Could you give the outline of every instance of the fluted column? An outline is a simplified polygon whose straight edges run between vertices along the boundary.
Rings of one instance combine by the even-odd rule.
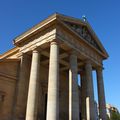
[[[34,50],[32,54],[32,63],[31,68],[30,79],[29,83],[28,98],[27,105],[26,116],[26,120],[36,120],[37,118],[37,111],[38,95],[39,83],[39,79],[40,71],[39,73],[40,61],[40,55],[38,51],[36,50]]]
[[[47,120],[59,120],[59,47],[57,42],[55,41],[53,41],[50,46],[50,58],[49,67],[49,71],[48,86],[48,93],[47,108]]]
[[[81,114],[82,120],[86,120],[86,86],[87,88],[86,84],[85,71],[83,71],[80,73],[81,79]]]
[[[96,73],[97,71],[97,81],[98,95],[99,109],[99,118],[103,120],[107,120],[106,111],[106,104],[105,97],[104,86],[103,77],[102,68],[97,68]]]
[[[87,120],[95,120],[95,109],[94,100],[94,96],[93,81],[92,70],[92,66],[90,61],[86,61],[85,67],[86,77],[87,83],[87,87],[86,91],[87,89],[86,94],[86,114]]]
[[[69,76],[69,120],[79,120],[79,100],[78,85],[78,80],[77,71],[78,73],[77,66],[77,57],[73,51],[70,56],[70,61]]]

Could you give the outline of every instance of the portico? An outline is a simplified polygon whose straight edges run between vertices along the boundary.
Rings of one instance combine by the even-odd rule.
[[[104,86],[102,70],[103,70],[103,60],[107,59],[108,55],[106,51],[90,26],[88,22],[59,14],[54,14],[31,29],[21,35],[14,40],[14,45],[18,48],[18,52],[13,56],[19,60],[20,67],[18,81],[16,85],[16,89],[14,101],[15,101],[15,106],[13,109],[12,119],[17,120],[77,120],[95,120],[94,90],[93,85],[93,81],[92,70],[96,71],[97,77],[98,96],[100,117],[102,120],[106,120],[105,99]],[[78,85],[78,73],[81,77],[81,86]],[[78,106],[81,102],[81,107]],[[80,92],[81,96],[78,96]],[[24,105],[22,100],[24,100]]]

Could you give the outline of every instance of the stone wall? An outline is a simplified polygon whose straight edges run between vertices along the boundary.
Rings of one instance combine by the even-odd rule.
[[[3,96],[2,101],[1,99],[0,110],[0,119],[3,120],[10,120],[11,118],[12,111],[13,105],[14,104],[13,101],[15,93],[16,80],[17,80],[18,73],[19,63],[17,62],[3,62],[5,63],[1,63],[0,66],[0,90]]]

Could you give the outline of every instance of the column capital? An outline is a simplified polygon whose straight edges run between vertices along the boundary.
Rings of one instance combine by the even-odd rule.
[[[100,71],[104,70],[103,66],[97,66],[96,69],[96,71]]]
[[[73,55],[77,56],[77,52],[75,50],[71,49],[68,53],[69,58],[71,55]]]
[[[22,51],[21,52],[20,51],[18,55],[17,53],[17,57],[21,58],[23,56],[29,56],[28,53],[26,53]]]
[[[51,42],[50,40],[50,45],[57,44],[58,46],[59,42],[56,40],[52,40]]]
[[[85,63],[85,69],[90,69],[91,72],[92,70],[92,62],[90,60],[86,60]]]
[[[80,74],[81,76],[85,74],[85,71],[83,70],[79,72],[81,73]]]
[[[32,53],[38,53],[40,52],[36,49],[32,50]]]
[[[85,60],[85,64],[91,64],[92,66],[92,64],[91,60],[87,59]]]

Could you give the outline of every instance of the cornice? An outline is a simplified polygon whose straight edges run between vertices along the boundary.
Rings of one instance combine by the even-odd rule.
[[[63,22],[59,20],[59,23],[62,27],[64,29],[69,33],[73,35],[74,37],[80,40],[82,40],[82,42],[88,45],[88,43],[84,40],[83,39],[82,37],[81,37],[74,31]],[[99,54],[105,59],[108,57],[107,55],[99,51],[91,45],[89,43],[89,46]]]
[[[64,21],[67,21],[85,26],[86,26],[93,36],[96,41],[99,45],[103,51],[104,52],[101,52],[96,49],[92,46],[89,46],[102,56],[103,59],[107,59],[109,55],[108,54],[102,44],[93,30],[89,23],[84,21],[77,18],[75,18],[64,15],[57,13],[56,13],[52,15],[47,18],[36,25],[34,26],[30,29],[25,32],[17,37],[13,40],[15,46],[19,46],[19,47],[16,47],[1,55],[0,54],[0,59],[2,59],[10,56],[14,54],[15,53],[19,52],[19,50],[21,42],[23,46],[25,41],[26,42],[28,42],[24,40],[26,40],[41,31],[44,30],[49,27],[53,25],[57,25],[59,23],[63,25],[64,27],[65,29],[66,27],[67,31],[76,37],[80,39],[84,42],[87,42],[81,38],[71,29],[66,25],[65,26]]]
[[[0,60],[1,60],[13,54],[18,52],[19,51],[19,47],[14,47],[14,48],[9,50],[9,51],[6,52],[1,55],[0,56]]]
[[[56,13],[50,16],[46,19],[42,21],[33,27],[22,34],[17,37],[13,40],[14,45],[18,46],[17,45],[21,42],[24,41],[25,38],[34,34],[38,31],[43,28],[47,28],[45,26],[52,24],[52,21],[53,23],[56,19],[57,14]]]

